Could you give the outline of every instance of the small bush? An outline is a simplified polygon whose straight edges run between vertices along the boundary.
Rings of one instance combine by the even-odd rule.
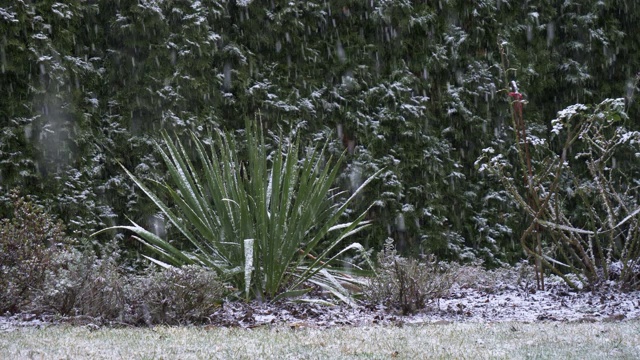
[[[76,249],[57,253],[50,259],[50,265],[33,307],[39,312],[56,314],[66,316],[85,316],[104,322],[117,322],[133,324],[181,324],[205,321],[213,312],[224,293],[224,287],[214,272],[195,266],[188,266],[181,268],[171,268],[160,270],[151,269],[140,275],[124,274],[119,265],[119,252],[115,244],[109,244],[101,250],[101,257],[91,250],[80,251]]]
[[[43,285],[36,302],[40,311],[49,312],[67,316],[75,316],[82,315],[105,320],[123,319],[125,307],[124,285],[126,278],[120,274],[118,265],[119,255],[116,244],[109,244],[103,248],[102,256],[98,257],[93,250],[80,251],[75,249],[55,254],[52,258],[50,268],[47,272]]]
[[[140,276],[126,276],[119,265],[120,253],[115,243],[102,246],[100,255],[90,249],[82,251],[71,246],[72,242],[65,236],[63,224],[55,221],[42,208],[12,191],[13,218],[0,220],[0,314],[26,311],[67,316],[85,316],[106,321],[116,321],[130,323],[152,323],[175,324],[204,321],[219,304],[225,289],[213,271],[194,266],[188,266],[180,269],[174,268],[153,272]]]
[[[14,191],[10,195],[13,207],[13,218],[0,220],[0,313],[8,312],[13,313],[21,311],[26,305],[30,304],[37,289],[41,287],[51,263],[51,257],[61,246],[68,242],[64,234],[64,229],[61,223],[57,222],[40,207],[34,204],[27,199],[20,197],[18,193]]]
[[[499,292],[503,290],[512,290],[517,289],[529,291],[535,288],[535,283],[534,268],[525,260],[512,267],[506,266],[490,270],[485,269],[481,263],[475,263],[460,265],[453,265],[452,269],[455,273],[455,283],[459,288],[468,289],[473,289],[488,293],[492,293]]]
[[[143,276],[139,276],[132,279],[128,286],[127,292],[129,299],[130,322],[139,324],[144,323],[148,325],[157,324],[165,324],[170,325],[207,322],[208,318],[218,307],[226,289],[213,270],[193,265],[177,268],[169,268],[158,271],[149,272]]]
[[[367,299],[373,303],[399,308],[404,316],[426,307],[429,301],[447,295],[454,281],[454,272],[442,264],[437,263],[434,257],[421,260],[399,257],[393,249],[379,253],[379,269],[376,275],[365,289],[364,294]]]

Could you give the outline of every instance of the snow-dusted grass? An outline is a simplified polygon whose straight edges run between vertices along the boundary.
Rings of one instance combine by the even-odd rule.
[[[264,327],[251,329],[231,328],[167,327],[124,329],[103,329],[92,330],[85,327],[53,326],[44,329],[22,328],[0,333],[0,358],[7,359],[202,359],[216,358],[225,359],[252,359],[263,358],[292,359],[359,358],[376,359],[405,358],[509,358],[562,358],[587,359],[640,358],[640,322],[629,321],[614,323],[467,323],[391,326],[341,327],[324,329],[290,326]]]

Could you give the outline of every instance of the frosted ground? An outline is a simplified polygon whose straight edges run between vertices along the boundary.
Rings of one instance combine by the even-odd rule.
[[[337,358],[403,359],[418,358],[531,358],[629,359],[640,357],[640,292],[620,292],[608,284],[594,292],[575,292],[553,277],[548,278],[546,291],[535,291],[529,281],[477,277],[472,284],[455,284],[447,296],[432,301],[427,308],[406,317],[396,310],[377,305],[345,306],[328,306],[315,303],[285,302],[276,303],[226,302],[210,317],[210,324],[198,326],[162,327],[101,326],[99,320],[80,316],[63,319],[49,319],[27,314],[10,317],[0,317],[0,358],[25,359],[63,358],[86,359],[135,358],[170,358],[191,359],[214,358],[276,358],[280,359]]]
[[[100,327],[90,319],[80,317],[51,323],[27,317],[0,318],[0,358],[25,359],[71,358],[76,359],[111,359],[116,358],[175,359],[318,359],[329,358],[352,359],[436,359],[469,358],[516,359],[526,358],[625,359],[640,358],[640,292],[605,291],[593,293],[571,292],[561,285],[551,285],[549,290],[532,292],[507,286],[493,291],[455,287],[448,297],[435,300],[428,309],[410,316],[402,316],[382,307],[328,307],[323,305],[294,303],[262,304],[226,303],[212,317],[211,325],[197,326],[137,328],[127,327]]]
[[[94,329],[86,327],[56,326],[44,329],[27,328],[8,333],[0,333],[0,357],[10,359],[254,359],[490,359],[635,359],[640,358],[640,344],[638,335],[640,324],[636,321],[618,323],[558,323],[538,322],[529,324],[515,323],[458,323],[442,325],[370,326],[355,327],[339,326],[328,328],[265,326],[252,329],[217,327],[177,327]]]
[[[447,296],[432,300],[426,308],[410,315],[402,315],[399,310],[387,308],[381,305],[363,305],[351,307],[345,305],[329,306],[316,303],[295,302],[261,303],[225,302],[210,318],[210,327],[229,327],[252,328],[268,325],[298,326],[321,328],[344,326],[423,324],[518,322],[522,323],[541,322],[562,322],[589,323],[640,320],[640,291],[624,292],[615,289],[614,284],[605,284],[597,291],[574,291],[558,279],[550,276],[545,291],[535,290],[533,285],[527,282],[517,283],[508,279],[499,281],[492,286],[486,286],[487,279],[481,279],[470,285],[454,284]],[[100,327],[99,321],[81,316],[54,320],[27,314],[10,317],[0,317],[0,332],[9,332],[22,327],[42,327],[54,323],[64,323],[83,326]]]

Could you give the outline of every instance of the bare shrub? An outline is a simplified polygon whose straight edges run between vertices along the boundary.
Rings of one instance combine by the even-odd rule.
[[[386,306],[399,308],[403,314],[410,314],[426,307],[430,301],[442,297],[448,293],[455,280],[455,273],[446,264],[437,262],[433,255],[421,260],[399,257],[394,250],[388,246],[386,250],[378,255],[379,268],[377,274],[371,280],[369,284],[364,290],[365,298],[373,303],[382,304]]]
[[[480,170],[498,178],[511,198],[526,215],[529,226],[521,235],[520,242],[525,253],[534,259],[537,276],[537,287],[544,291],[544,278],[547,270],[557,275],[574,289],[597,289],[608,281],[614,280],[621,289],[637,290],[640,285],[637,268],[640,264],[640,189],[637,179],[637,168],[619,165],[616,159],[640,155],[640,131],[628,130],[624,123],[628,118],[624,99],[607,99],[594,106],[574,104],[559,112],[558,117],[551,121],[551,137],[546,141],[531,142],[530,153],[526,149],[528,142],[515,139],[519,162],[515,162],[504,154],[495,154],[494,148],[486,148],[476,163]],[[557,149],[549,144],[553,142],[562,147]]]
[[[127,292],[129,307],[129,317],[128,321],[139,324],[144,323],[148,325],[157,324],[171,324],[201,323],[208,320],[208,316],[212,314],[220,304],[225,291],[225,287],[212,270],[193,265],[177,268],[169,268],[158,271],[151,271],[145,275],[132,278],[128,285]]]

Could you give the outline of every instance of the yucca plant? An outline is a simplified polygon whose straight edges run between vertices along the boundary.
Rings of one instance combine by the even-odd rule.
[[[155,183],[156,192],[126,169],[128,175],[156,205],[164,216],[191,245],[191,250],[181,250],[137,224],[108,228],[126,229],[135,233],[138,240],[160,257],[149,259],[163,266],[196,264],[212,268],[234,285],[246,299],[255,297],[272,299],[303,294],[307,290],[301,286],[308,281],[321,286],[347,301],[351,300],[341,285],[341,273],[328,265],[347,250],[363,248],[358,242],[338,249],[343,240],[366,227],[365,211],[350,222],[338,223],[349,204],[376,174],[368,179],[344,201],[338,201],[346,195],[332,188],[344,157],[326,159],[326,143],[322,148],[308,151],[302,158],[298,139],[286,143],[282,141],[272,152],[268,151],[263,132],[255,122],[246,121],[246,145],[248,161],[243,163],[239,158],[238,144],[231,134],[216,131],[210,143],[200,140],[196,134],[191,134],[192,148],[187,150],[180,141],[171,139],[167,133],[163,133],[163,144],[158,143],[157,148],[168,169],[168,183]],[[171,202],[164,202],[159,195],[161,191]],[[192,161],[188,150],[196,154]]]

